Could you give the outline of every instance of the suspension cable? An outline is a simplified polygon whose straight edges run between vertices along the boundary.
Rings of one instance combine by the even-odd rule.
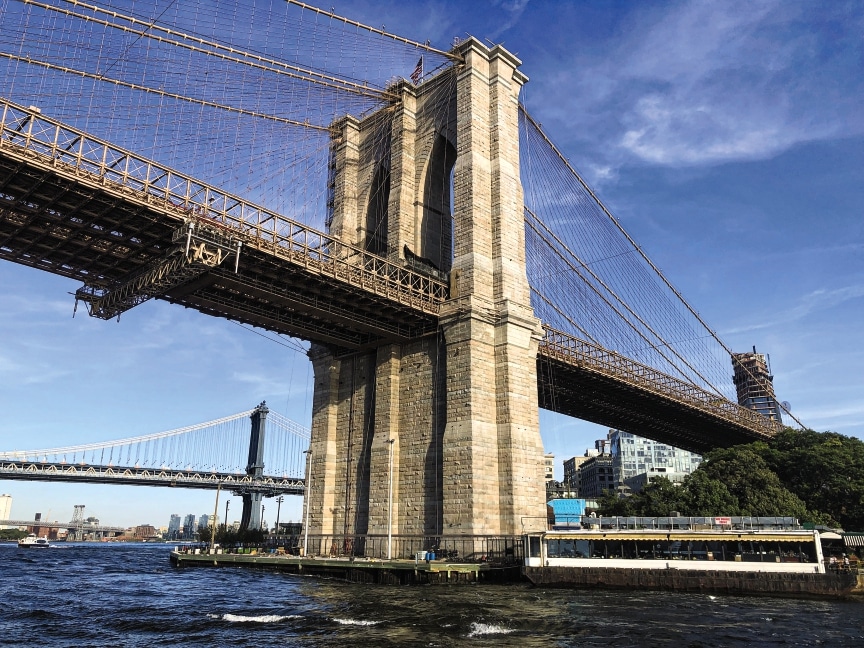
[[[335,90],[349,92],[378,100],[395,97],[387,91],[285,62],[269,58],[181,32],[114,11],[109,11],[97,6],[74,0],[62,0],[67,3],[145,27],[145,29],[139,30],[84,14],[33,0],[18,0],[24,3],[57,12],[89,22],[109,27],[167,44],[235,63],[321,85]],[[187,40],[213,49],[208,49],[151,33],[153,31],[158,31],[180,39]],[[224,55],[219,50],[230,53]]]
[[[463,58],[458,54],[437,49],[425,43],[420,43],[364,24],[338,15],[332,12],[321,9],[297,0],[284,0],[288,3],[355,27],[360,28],[375,34],[442,56],[457,62],[462,62]]]
[[[4,52],[0,52],[1,57],[66,73],[109,83],[148,93],[201,105],[220,109],[231,112],[295,126],[327,132],[331,132],[329,127],[317,125],[249,110],[234,107],[202,99],[198,99],[149,87],[91,73],[64,66],[57,65],[28,57],[19,56]]]

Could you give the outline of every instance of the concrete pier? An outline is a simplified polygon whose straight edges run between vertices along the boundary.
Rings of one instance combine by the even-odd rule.
[[[170,560],[175,567],[249,567],[279,571],[300,575],[337,578],[352,582],[379,584],[434,584],[521,581],[520,566],[501,566],[482,563],[463,563],[438,560],[410,560],[402,559],[388,560],[357,558],[353,559],[347,558],[303,557],[277,553],[263,552],[253,549],[246,553],[222,553],[218,548],[214,554],[207,549],[182,549],[171,551]]]

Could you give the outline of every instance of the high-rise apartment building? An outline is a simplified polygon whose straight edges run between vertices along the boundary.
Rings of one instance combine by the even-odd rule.
[[[752,352],[732,354],[732,361],[734,370],[733,381],[736,387],[738,403],[743,406],[754,410],[768,418],[782,423],[781,413],[775,397],[769,357],[764,354],[757,353],[754,345]]]
[[[190,513],[186,515],[183,521],[182,532],[182,538],[186,539],[190,539],[194,538],[197,532],[197,523],[196,516]]]
[[[176,514],[172,514],[170,517],[167,533],[167,538],[173,540],[179,539],[181,535],[181,517]]]
[[[701,456],[694,453],[619,430],[610,430],[608,437],[610,442],[617,485],[624,484],[630,486],[629,480],[639,475],[655,473],[666,473],[672,481],[677,481],[671,475],[685,476],[693,472],[701,462]]]
[[[625,486],[631,490],[637,491],[654,477],[663,476],[677,483],[696,469],[703,460],[700,455],[626,432],[611,429],[605,439],[596,440],[594,449],[586,450],[584,457],[574,457],[564,461],[564,482],[578,497],[592,499],[600,497],[606,491],[618,491]]]

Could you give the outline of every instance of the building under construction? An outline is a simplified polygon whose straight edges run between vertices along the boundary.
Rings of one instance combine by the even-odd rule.
[[[736,353],[732,354],[734,373],[733,379],[737,392],[738,403],[743,406],[754,410],[768,418],[782,423],[781,413],[774,394],[773,381],[768,357],[764,354],[757,353],[754,345],[752,352]]]

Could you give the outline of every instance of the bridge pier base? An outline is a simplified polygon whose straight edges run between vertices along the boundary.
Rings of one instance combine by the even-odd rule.
[[[536,354],[543,332],[531,306],[525,259],[523,197],[519,174],[518,94],[526,78],[517,70],[520,61],[500,47],[489,48],[472,38],[457,47],[465,62],[416,87],[402,84],[403,100],[396,112],[339,121],[333,144],[333,235],[395,261],[425,266],[430,273],[450,273],[450,300],[441,309],[437,334],[352,354],[314,344],[310,352],[315,378],[308,479],[309,533],[315,536],[404,535],[512,535],[545,526],[545,494],[537,396]],[[310,553],[328,553],[324,547],[307,547]]]

